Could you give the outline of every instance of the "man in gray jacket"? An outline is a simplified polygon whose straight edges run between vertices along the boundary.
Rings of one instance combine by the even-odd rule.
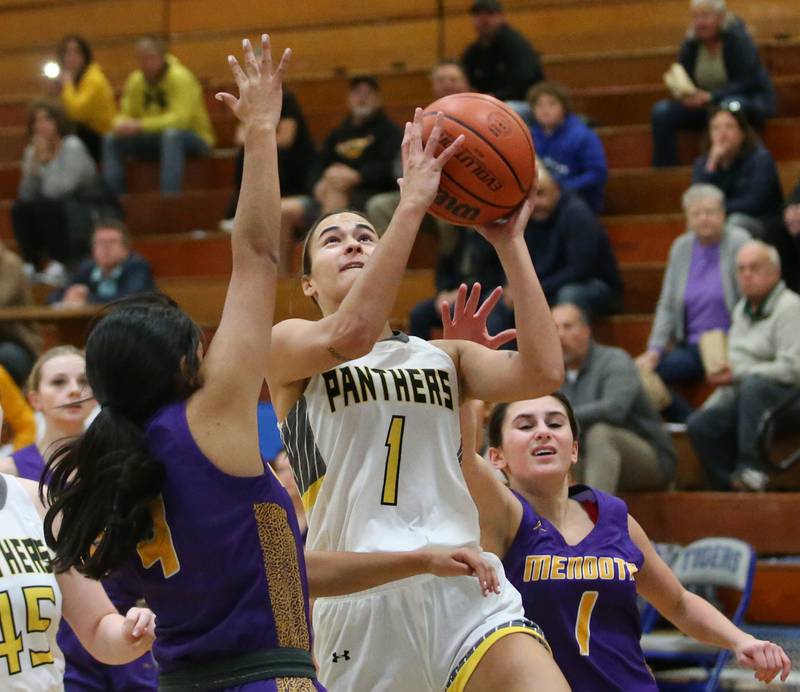
[[[652,490],[665,488],[673,478],[676,461],[674,450],[660,418],[645,392],[632,358],[623,349],[600,345],[593,341],[590,326],[584,313],[575,304],[560,304],[551,311],[558,330],[565,361],[566,377],[562,392],[570,398],[582,430],[581,449],[581,480],[588,485],[609,493],[634,490]]]
[[[734,308],[728,343],[728,363],[720,372],[709,375],[708,379],[719,387],[701,408],[688,419],[688,431],[696,452],[714,489],[764,490],[768,479],[757,448],[757,432],[759,423],[765,412],[797,392],[800,384],[800,296],[788,289],[782,280],[779,256],[774,248],[760,241],[750,241],[739,250],[736,263],[737,279],[743,297]]]

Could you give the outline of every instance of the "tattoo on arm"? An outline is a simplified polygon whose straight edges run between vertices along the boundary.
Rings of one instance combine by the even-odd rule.
[[[336,359],[342,362],[346,362],[351,359],[344,356],[338,352],[335,348],[331,346],[327,349],[330,354]]]

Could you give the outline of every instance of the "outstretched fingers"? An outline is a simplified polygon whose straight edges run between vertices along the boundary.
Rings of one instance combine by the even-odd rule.
[[[424,149],[426,156],[435,157],[435,152],[440,140],[442,131],[442,124],[444,116],[440,111],[435,116],[434,125],[426,143]]]
[[[247,81],[247,76],[234,55],[228,55],[228,63],[240,92]]]
[[[501,286],[497,286],[486,299],[484,302],[476,312],[475,317],[485,320],[500,300],[503,293],[503,289]]]
[[[481,292],[481,284],[476,282],[472,285],[465,308],[467,316],[476,315]]]
[[[260,71],[259,64],[251,43],[249,39],[245,38],[242,42],[245,64],[245,70],[249,79],[256,80],[260,77]]]
[[[264,74],[271,75],[272,73],[272,64],[271,41],[269,36],[266,32],[261,35],[262,56],[261,57],[261,66]]]
[[[461,134],[447,147],[440,153],[436,160],[443,168],[450,159],[458,153],[461,149],[465,140],[465,136]]]
[[[274,77],[280,80],[282,84],[285,75],[288,69],[292,54],[291,48],[286,48],[282,55],[277,69],[274,73]],[[272,64],[271,57],[270,59],[270,69]]]

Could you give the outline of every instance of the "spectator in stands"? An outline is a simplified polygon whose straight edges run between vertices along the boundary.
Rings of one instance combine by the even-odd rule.
[[[511,105],[527,110],[526,97],[529,87],[545,78],[538,55],[527,39],[507,23],[501,3],[497,0],[474,0],[470,9],[473,25],[478,39],[468,46],[462,56],[462,63],[469,82],[476,91],[490,94],[503,101],[519,103]]]
[[[691,26],[678,54],[678,61],[698,89],[695,93],[680,100],[670,99],[659,101],[652,110],[653,162],[655,166],[678,165],[677,130],[685,128],[701,129],[707,124],[708,108],[725,100],[739,102],[750,121],[758,126],[775,113],[776,102],[774,90],[769,76],[759,57],[758,49],[743,22],[728,12],[725,0],[691,0]]]
[[[586,203],[574,192],[563,189],[545,166],[539,165],[539,176],[535,208],[525,234],[526,241],[543,289],[551,305],[565,302],[578,304],[589,316],[613,313],[620,309],[623,287],[617,264],[606,233]]]
[[[728,365],[708,378],[719,387],[699,411],[688,419],[688,433],[713,489],[764,490],[768,480],[757,446],[757,431],[764,412],[800,391],[800,296],[787,288],[781,278],[780,258],[775,248],[757,240],[748,243],[740,249],[736,259],[737,276],[742,297],[735,307],[728,342]]]
[[[395,162],[399,155],[403,132],[383,111],[378,82],[373,76],[355,76],[350,80],[347,97],[348,115],[328,136],[308,175],[312,196],[285,197],[281,200],[282,222],[282,242],[291,243],[297,230],[309,225],[317,215],[336,209],[347,208],[362,210],[370,197],[376,194],[397,189]],[[289,247],[282,247],[282,263],[285,268]]]
[[[83,37],[71,33],[63,38],[58,49],[60,98],[68,116],[75,123],[77,135],[84,143],[93,159],[99,163],[101,157],[103,136],[111,130],[113,121],[116,115],[116,105],[112,88],[101,68],[93,59],[91,47]]]
[[[531,130],[537,154],[564,190],[571,190],[579,194],[596,214],[602,210],[604,188],[608,175],[608,168],[604,149],[599,137],[581,118],[574,114],[568,92],[563,86],[555,82],[544,81],[533,86],[528,93],[528,101],[531,107],[534,121]]]
[[[281,115],[277,132],[279,176],[282,197],[303,195],[307,192],[306,179],[308,169],[314,158],[314,145],[304,116],[297,100],[291,92],[284,88]],[[220,230],[231,233],[242,180],[244,160],[244,133],[240,124],[236,129],[235,142],[239,147],[235,164],[234,191],[223,219],[219,224]]]
[[[788,198],[784,210],[784,222],[789,241],[785,243],[786,250],[781,255],[784,278],[791,289],[800,292],[800,181]]]
[[[12,221],[14,233],[29,274],[44,268],[42,280],[56,284],[64,281],[66,269],[64,265],[71,260],[77,251],[79,230],[76,226],[79,215],[78,201],[81,196],[97,190],[100,180],[95,164],[82,141],[70,132],[65,113],[59,104],[39,100],[32,105],[28,120],[28,134],[30,141],[23,154],[22,173],[18,197],[12,208]]]
[[[5,420],[0,419],[0,426],[4,422],[11,429],[11,443],[14,451],[34,443],[36,438],[36,424],[33,412],[20,389],[6,370],[0,365],[0,409],[4,414]]]
[[[437,100],[446,96],[469,91],[470,87],[463,69],[458,61],[450,60],[442,60],[433,67],[430,75],[433,100]],[[374,225],[377,231],[381,233],[387,228],[401,197],[398,190],[376,194],[368,200],[365,208],[367,215]],[[451,225],[436,221],[440,236],[447,235],[451,236],[456,230]],[[441,238],[444,245],[451,245],[455,238],[449,239]],[[431,217],[426,217],[421,230],[425,231]],[[398,174],[402,167],[398,160],[397,165]]]
[[[757,135],[749,124],[738,101],[725,102],[715,109],[709,121],[708,150],[694,162],[693,183],[709,183],[718,187],[725,193],[725,209],[728,215],[728,223],[745,228],[755,237],[766,239],[779,221],[783,197],[779,175],[772,155],[759,141]]]
[[[155,289],[149,263],[141,256],[130,249],[130,236],[125,225],[118,220],[110,219],[98,222],[92,237],[92,257],[84,262],[70,279],[67,286],[50,297],[48,302],[77,306],[91,304],[104,304],[128,296]]]
[[[597,344],[592,338],[592,331],[585,313],[577,305],[566,303],[554,307],[552,314],[558,330],[565,361],[566,378],[561,390],[572,402],[582,433],[581,447],[583,462],[579,467],[583,483],[612,494],[622,491],[664,489],[673,478],[676,461],[673,447],[660,418],[645,391],[633,360],[623,349]]]
[[[162,194],[179,193],[182,188],[186,156],[206,156],[214,143],[214,136],[205,102],[202,88],[194,75],[172,55],[167,52],[165,44],[159,38],[143,38],[137,43],[136,51],[139,68],[129,76],[123,91],[120,113],[114,121],[113,131],[105,136],[103,150],[103,173],[110,187],[119,195],[126,191],[124,160],[128,157],[160,160],[160,189]]]
[[[637,364],[646,370],[655,371],[668,386],[701,380],[705,374],[698,346],[701,336],[706,332],[718,329],[728,332],[731,312],[739,297],[736,279],[735,260],[737,252],[750,238],[746,230],[725,224],[724,194],[716,187],[706,184],[694,184],[684,193],[682,203],[686,218],[687,231],[675,240],[672,244],[646,352],[637,358]],[[684,422],[692,410],[688,402],[673,391],[671,404],[663,413],[668,419],[677,422]]]
[[[36,330],[30,323],[21,321],[7,322],[0,322],[0,364],[11,376],[19,387],[23,386],[41,347],[41,340]],[[29,278],[25,272],[20,258],[0,243],[0,307],[25,307],[33,304]]]

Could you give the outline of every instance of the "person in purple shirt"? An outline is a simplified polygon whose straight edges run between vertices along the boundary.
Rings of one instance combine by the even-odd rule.
[[[522,595],[526,616],[540,623],[552,647],[555,658],[573,690],[624,690],[628,692],[655,692],[658,688],[646,663],[639,643],[641,631],[636,595],[643,596],[684,633],[706,643],[733,650],[740,665],[754,670],[756,679],[767,682],[779,674],[784,681],[790,672],[791,662],[779,645],[756,639],[739,629],[711,604],[686,590],[659,556],[647,536],[621,500],[585,485],[570,486],[570,471],[578,461],[578,426],[568,399],[559,393],[536,399],[496,405],[489,419],[489,463],[475,453],[475,421],[469,404],[462,408],[463,460],[462,469],[480,514],[482,547],[501,557],[509,578]],[[500,469],[510,482],[507,488],[495,472]]]
[[[42,480],[45,469],[45,454],[61,441],[81,434],[86,420],[95,406],[88,384],[83,353],[75,347],[66,345],[53,348],[43,354],[33,367],[26,387],[30,403],[36,411],[42,414],[45,424],[44,433],[38,443],[22,448],[0,463],[0,471],[38,482]],[[143,692],[157,689],[157,670],[152,655],[148,652],[132,662],[122,665],[110,665],[99,662],[84,648],[66,620],[62,620],[58,631],[57,640],[65,658],[64,684],[67,692],[80,692],[84,690],[109,689],[122,692]],[[122,615],[135,606],[141,594],[135,575],[116,574],[103,580],[103,586],[111,601]]]
[[[691,186],[683,195],[683,204],[688,230],[675,240],[670,249],[668,262],[646,351],[637,358],[637,364],[642,368],[656,372],[668,386],[696,381],[705,376],[698,345],[703,332],[719,329],[727,333],[732,309],[739,297],[735,274],[735,255],[750,238],[746,230],[725,224],[725,195],[713,185],[699,183]],[[684,422],[692,410],[688,403],[673,391],[671,404],[663,413],[668,419],[677,422]]]
[[[308,598],[368,589],[389,580],[429,571],[440,576],[477,574],[485,594],[499,587],[496,576],[485,561],[461,550],[366,555],[314,553],[311,579],[307,578],[302,540],[289,493],[260,457],[256,410],[264,375],[275,305],[280,223],[276,133],[289,50],[273,72],[268,36],[262,36],[263,58],[257,61],[249,41],[244,41],[245,67],[228,57],[240,95],[218,94],[245,126],[245,155],[243,184],[231,239],[233,267],[223,312],[214,340],[205,352],[199,327],[166,296],[130,298],[112,305],[95,325],[86,344],[87,380],[102,409],[83,435],[60,447],[47,461],[49,508],[44,529],[58,573],[73,567],[93,578],[135,573],[143,596],[158,618],[153,652],[159,667],[159,690],[224,689],[265,692],[322,690],[312,658]]]

